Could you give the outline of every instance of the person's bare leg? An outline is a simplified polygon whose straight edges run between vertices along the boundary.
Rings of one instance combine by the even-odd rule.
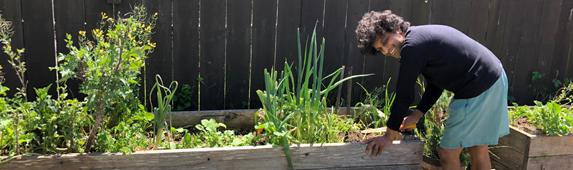
[[[491,168],[491,164],[488,149],[488,145],[480,145],[476,146],[468,147],[467,149],[471,157],[472,161],[472,170],[490,170]]]
[[[461,152],[463,148],[462,149],[461,145],[459,149],[445,149],[441,147],[439,148],[438,152],[440,159],[442,167],[442,169],[447,170],[457,170],[461,169],[461,165],[459,157]]]

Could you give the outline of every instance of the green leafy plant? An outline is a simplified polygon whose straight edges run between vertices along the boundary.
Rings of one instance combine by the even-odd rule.
[[[544,133],[552,136],[557,135],[567,135],[573,132],[573,112],[569,109],[562,108],[562,106],[554,102],[550,102],[543,105],[540,101],[535,101],[536,105],[532,108],[525,106],[519,106],[514,103],[515,109],[509,111],[510,119],[511,124],[515,126],[516,124],[515,120],[519,118],[525,117],[530,121],[528,122],[532,124],[543,131]]]
[[[200,124],[196,125],[196,128],[202,132],[196,137],[200,140],[204,142],[205,147],[214,147],[237,146],[247,146],[251,144],[251,140],[253,139],[254,135],[250,133],[244,136],[240,137],[235,136],[234,131],[226,130],[222,132],[217,129],[221,127],[226,128],[226,125],[222,123],[217,123],[215,119],[208,119],[210,120],[203,119]]]
[[[156,75],[156,83],[151,89],[150,93],[153,94],[154,88],[156,91],[158,102],[158,107],[154,108],[154,119],[153,119],[155,127],[155,133],[156,131],[154,150],[159,146],[163,130],[166,129],[167,122],[164,121],[168,113],[171,113],[171,107],[170,103],[176,91],[178,86],[178,81],[172,81],[168,88],[164,86],[162,79],[160,75]],[[150,94],[150,102],[152,96]],[[153,106],[152,102],[151,104],[152,108]],[[170,115],[170,122],[171,120],[171,115]],[[162,96],[165,95],[165,97]]]
[[[105,113],[114,113],[114,110],[120,109],[128,113],[130,109],[127,105],[117,106],[117,104],[124,104],[124,101],[135,100],[133,86],[138,84],[137,80],[137,76],[141,73],[141,69],[144,65],[144,61],[148,54],[152,52],[156,44],[150,42],[152,31],[155,25],[158,15],[148,16],[145,7],[140,5],[134,7],[132,12],[126,13],[123,19],[120,14],[116,19],[108,18],[106,14],[102,12],[102,20],[99,24],[99,28],[92,30],[93,40],[88,39],[85,31],[80,31],[78,47],[74,46],[71,36],[67,34],[67,48],[71,51],[67,54],[59,53],[58,58],[59,63],[54,69],[61,75],[60,82],[65,82],[71,78],[82,80],[80,88],[82,93],[86,94],[88,112],[95,113],[96,118],[93,126],[90,131],[85,151],[89,152],[97,132]],[[112,107],[115,103],[117,107]]]
[[[361,84],[357,83],[366,93],[366,97],[363,102],[356,103],[356,106],[361,106],[358,112],[355,112],[354,119],[358,119],[366,127],[370,127],[377,128],[385,126],[387,118],[390,114],[390,110],[392,105],[395,98],[395,96],[392,92],[389,96],[389,93],[388,85],[391,79],[389,79],[386,85],[381,88],[376,87],[371,94]],[[384,90],[384,98],[380,99]],[[378,108],[382,108],[383,112],[379,112]]]
[[[269,72],[265,69],[265,91],[257,90],[257,93],[263,105],[263,109],[257,113],[261,118],[260,122],[255,118],[257,123],[255,128],[260,130],[264,129],[265,133],[256,137],[256,140],[267,136],[267,140],[270,144],[283,146],[289,164],[292,169],[292,162],[290,158],[289,142],[300,143],[336,142],[338,137],[335,135],[329,135],[334,129],[327,125],[333,125],[333,116],[326,111],[326,100],[328,93],[340,84],[347,80],[358,77],[369,76],[367,75],[358,75],[347,77],[335,83],[335,81],[338,75],[342,72],[342,68],[323,78],[324,42],[324,38],[319,52],[316,37],[316,29],[312,35],[309,46],[305,48],[304,53],[301,53],[300,33],[297,34],[298,45],[298,65],[296,74],[293,72],[290,65],[286,62],[279,78],[278,72],[273,69]],[[331,77],[331,81],[323,87],[322,81]]]
[[[195,94],[195,91],[192,89],[195,89],[195,85],[191,86],[187,84],[184,84],[179,92],[180,93],[176,93],[173,99],[173,102],[174,110],[179,111],[185,111],[189,110],[194,102],[193,103],[193,98]]]

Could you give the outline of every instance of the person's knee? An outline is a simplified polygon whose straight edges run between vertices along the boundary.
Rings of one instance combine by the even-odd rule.
[[[438,153],[439,155],[441,160],[448,161],[454,161],[459,160],[459,156],[461,152],[462,148],[461,147],[458,149],[445,149],[441,147],[438,149]]]
[[[467,149],[469,154],[473,157],[482,157],[489,156],[488,147],[488,145],[479,145],[477,146],[468,147]]]

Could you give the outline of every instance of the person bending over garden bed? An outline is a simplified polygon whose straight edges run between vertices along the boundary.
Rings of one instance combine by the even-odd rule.
[[[432,25],[412,26],[401,17],[387,10],[380,12],[374,11],[365,13],[356,30],[358,42],[358,46],[363,54],[375,54],[380,53],[400,60],[400,67],[395,99],[387,124],[388,130],[385,135],[362,141],[363,145],[367,143],[366,153],[372,148],[372,156],[378,156],[385,147],[390,146],[398,130],[404,131],[406,127],[417,123],[420,119],[434,104],[445,89],[454,93],[447,112],[449,117],[445,124],[444,134],[440,144],[439,155],[443,169],[459,169],[460,165],[459,156],[463,148],[467,149],[472,158],[472,169],[491,169],[491,165],[488,150],[488,145],[496,145],[500,137],[509,134],[509,125],[507,107],[507,99],[508,81],[500,61],[492,52],[482,45],[454,28],[442,25]],[[425,77],[427,84],[426,90],[415,110],[409,117],[405,115],[414,100],[416,79],[421,74]]]

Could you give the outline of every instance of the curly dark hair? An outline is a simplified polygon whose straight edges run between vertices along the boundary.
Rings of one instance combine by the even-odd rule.
[[[395,33],[398,29],[402,31],[406,31],[410,25],[410,22],[404,21],[402,17],[392,13],[389,9],[381,12],[377,11],[366,12],[358,24],[356,31],[356,37],[358,41],[358,46],[361,50],[362,54],[367,54],[374,55],[379,53],[373,46],[376,35],[380,34],[381,36],[384,32],[388,32]]]

